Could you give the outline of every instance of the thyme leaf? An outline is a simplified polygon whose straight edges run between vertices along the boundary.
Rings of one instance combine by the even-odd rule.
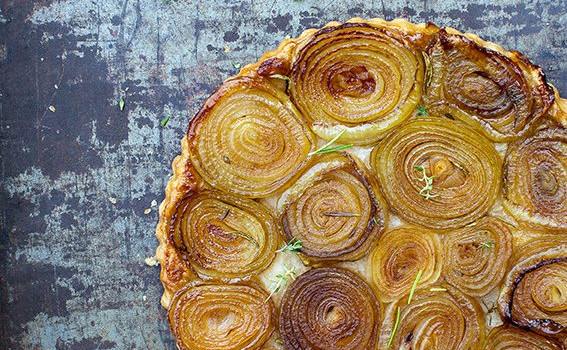
[[[287,284],[289,280],[295,280],[296,274],[295,267],[289,268],[285,265],[283,265],[284,269],[284,272],[277,274],[275,279],[271,281],[272,285],[270,288],[270,292],[269,296],[264,300],[266,301],[272,297],[276,293],[281,290],[281,288]]]
[[[160,125],[163,127],[165,127],[170,120],[171,118],[171,116],[167,116],[160,121]]]
[[[433,287],[429,289],[431,290],[429,291],[434,292],[444,292],[448,290],[445,288]]]
[[[292,253],[298,253],[302,248],[302,241],[295,238],[292,238],[288,243],[278,250],[275,252],[283,252],[288,251]]]
[[[422,105],[419,105],[417,108],[417,116],[425,116],[425,117],[429,116],[429,113],[426,107]]]
[[[494,249],[495,245],[495,241],[494,240],[491,240],[484,242],[479,245],[478,248],[479,249],[483,249],[487,251],[490,251]]]
[[[123,111],[125,106],[125,101],[123,97],[120,97],[119,103],[119,107],[120,111]]]

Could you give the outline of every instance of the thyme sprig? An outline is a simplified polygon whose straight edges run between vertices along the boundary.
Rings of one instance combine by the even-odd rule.
[[[298,240],[294,237],[288,243],[278,250],[276,250],[277,253],[282,252],[288,251],[292,253],[298,253],[302,248],[302,241]]]
[[[266,301],[269,299],[276,293],[291,280],[295,280],[296,275],[296,271],[295,267],[289,268],[284,264],[283,266],[284,270],[283,272],[276,275],[276,279],[272,280],[272,285],[270,289],[270,293],[266,300]]]
[[[413,168],[418,171],[422,172],[423,177],[421,178],[417,178],[417,180],[421,182],[422,180],[424,183],[424,187],[420,189],[419,194],[420,195],[422,196],[427,200],[431,198],[438,197],[439,195],[430,193],[433,189],[433,180],[435,176],[430,176],[432,177],[427,176],[426,172],[424,167],[420,166],[416,166]]]
[[[349,148],[353,146],[352,144],[340,145],[341,146],[329,147],[332,145],[346,132],[346,129],[344,129],[340,132],[332,139],[327,143],[318,149],[309,153],[308,155],[311,156],[317,154],[322,154],[339,151],[342,150]]]
[[[415,279],[412,285],[409,295],[407,303],[408,305],[410,304],[420,279],[423,273],[423,269],[420,269],[417,274]]]

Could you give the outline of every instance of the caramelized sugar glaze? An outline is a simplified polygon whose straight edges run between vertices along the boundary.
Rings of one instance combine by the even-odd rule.
[[[476,36],[429,24],[354,18],[346,23],[331,22],[322,29],[309,29],[295,39],[288,39],[221,85],[192,120],[182,143],[182,153],[173,162],[174,177],[168,183],[157,229],[164,292],[161,303],[167,309],[172,332],[180,349],[463,349],[566,349],[567,339],[567,103],[546,80],[542,70],[516,51],[507,51]]]

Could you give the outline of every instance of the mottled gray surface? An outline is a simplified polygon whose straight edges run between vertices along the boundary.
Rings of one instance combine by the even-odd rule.
[[[144,215],[153,200],[161,202],[172,159],[180,150],[179,142],[190,119],[213,89],[236,71],[232,62],[254,62],[264,51],[272,49],[288,34],[296,35],[306,28],[320,26],[332,19],[345,20],[353,16],[394,18],[401,17],[420,22],[427,20],[480,34],[485,38],[521,51],[538,64],[544,66],[550,81],[567,96],[567,6],[565,1],[470,1],[441,0],[415,1],[385,0],[346,1],[326,0],[283,1],[269,0],[170,1],[166,4],[161,0],[0,0],[0,145],[1,149],[0,236],[0,349],[175,349],[159,300],[162,291],[157,268],[144,265],[144,258],[153,255],[157,242],[153,233],[157,218],[156,208]],[[166,114],[173,117],[164,129],[158,123]],[[118,109],[120,95],[127,101],[123,112]]]

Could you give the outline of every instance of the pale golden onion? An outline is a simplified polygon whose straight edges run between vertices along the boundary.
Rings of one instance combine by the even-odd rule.
[[[252,197],[264,197],[276,192],[286,185],[301,169],[307,163],[308,155],[314,145],[314,140],[307,126],[303,124],[302,118],[285,93],[270,83],[269,79],[242,77],[238,77],[225,82],[207,101],[202,109],[191,122],[188,132],[189,155],[192,163],[205,181],[218,189],[240,195]]]
[[[415,51],[407,35],[391,27],[378,27],[357,23],[348,23],[337,26],[321,29],[304,45],[300,47],[290,73],[290,94],[293,101],[311,123],[315,133],[326,140],[330,139],[341,130],[347,130],[341,138],[342,143],[369,144],[382,137],[385,132],[405,120],[412,112],[421,98],[421,92],[424,75],[423,55]]]
[[[520,52],[509,52],[505,54],[480,47],[473,41],[461,35],[449,34],[444,30],[440,30],[426,51],[429,61],[428,69],[431,73],[431,80],[424,98],[430,112],[439,115],[448,114],[472,124],[481,129],[494,141],[508,141],[516,139],[529,133],[554,102],[553,91],[546,83],[544,74],[540,68],[531,64]]]
[[[531,243],[520,251],[516,263],[508,273],[498,300],[499,311],[505,319],[520,327],[526,328],[544,334],[558,334],[562,337],[567,337],[567,242],[561,241],[546,240]]]
[[[205,191],[197,195],[191,196],[179,203],[177,210],[171,221],[170,235],[178,248],[186,254],[194,270],[203,277],[226,278],[244,278],[261,272],[268,267],[272,261],[279,242],[280,228],[272,214],[261,204],[249,199],[245,199],[215,191]]]
[[[370,161],[378,176],[382,191],[386,200],[395,212],[409,222],[437,229],[444,229],[461,227],[483,216],[493,206],[501,186],[501,160],[493,145],[481,133],[461,122],[443,118],[418,118],[402,125],[396,132],[392,133],[373,149]],[[423,171],[428,179],[432,179],[432,188],[427,191]]]
[[[385,224],[385,213],[384,206],[379,197],[376,182],[364,165],[353,157],[347,154],[340,155],[335,153],[324,156],[284,194],[282,206],[282,222],[287,241],[294,239],[302,242],[301,253],[313,260],[356,260],[367,254],[376,241],[378,236]]]
[[[384,302],[390,302],[399,298],[410,290],[418,275],[420,270],[422,271],[418,282],[420,286],[426,286],[436,282],[440,276],[442,265],[442,253],[440,240],[438,235],[424,228],[409,226],[404,226],[383,233],[368,260],[368,269],[379,299]]]
[[[562,346],[552,339],[509,325],[505,325],[492,329],[487,337],[484,350],[563,350]]]
[[[370,287],[359,276],[345,269],[325,267],[312,269],[299,276],[286,291],[282,301],[279,323],[280,334],[287,350],[367,350],[375,348],[377,337],[377,331],[380,320],[380,305]]]
[[[498,218],[487,216],[464,228],[451,231],[444,236],[443,249],[443,274],[447,282],[468,295],[475,296],[482,296],[487,294],[501,282],[505,274],[508,261],[512,253],[512,235],[506,223]]]
[[[484,315],[481,308],[475,299],[466,296],[449,285],[436,285],[432,292],[428,286],[416,290],[408,305],[408,295],[403,296],[398,300],[390,304],[386,310],[379,337],[379,349],[386,349],[391,338],[391,349],[434,350],[478,350],[482,349],[485,333]],[[399,321],[396,322],[399,307],[400,313]],[[396,333],[393,332],[397,322]]]
[[[181,350],[254,350],[261,349],[275,329],[276,311],[272,300],[268,298],[268,293],[256,285],[251,283],[233,284],[204,283],[179,290],[173,298],[168,314],[169,323],[178,346]]]
[[[504,166],[504,206],[515,218],[532,226],[554,229],[567,229],[567,129],[561,128],[551,128],[540,131],[535,135],[517,142],[509,147]]]

